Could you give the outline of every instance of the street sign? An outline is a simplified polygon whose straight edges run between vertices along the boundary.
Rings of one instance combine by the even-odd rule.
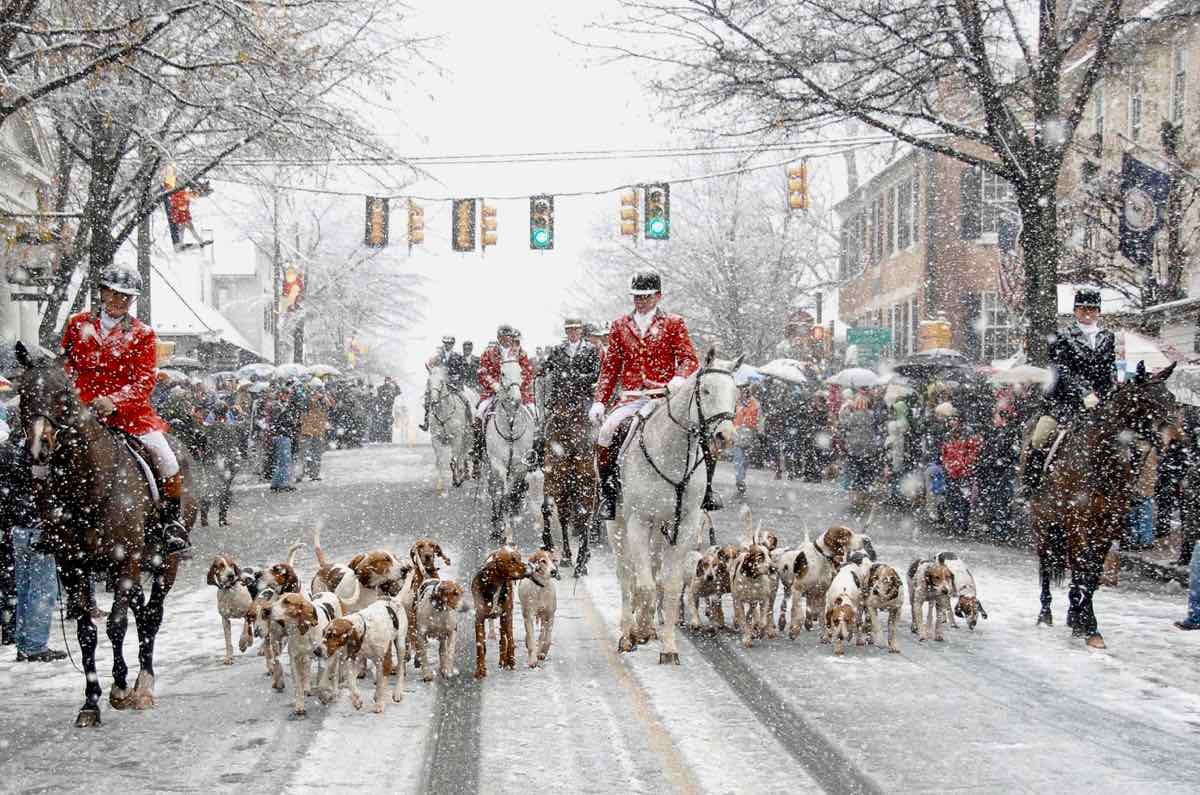
[[[847,330],[847,344],[856,346],[858,354],[857,365],[866,366],[877,364],[880,360],[884,351],[892,344],[892,334],[890,328],[867,327],[865,328],[851,328]]]

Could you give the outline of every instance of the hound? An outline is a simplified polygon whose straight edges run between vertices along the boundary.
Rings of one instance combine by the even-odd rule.
[[[546,659],[549,652],[557,603],[555,580],[558,574],[558,564],[561,559],[558,550],[538,550],[528,558],[528,566],[537,574],[538,580],[529,577],[518,584],[518,597],[521,605],[529,667],[533,668]],[[540,634],[535,639],[535,622],[540,625]]]
[[[253,600],[250,591],[242,577],[242,572],[231,556],[218,556],[213,560],[207,575],[207,584],[217,588],[217,607],[222,623],[225,645],[224,665],[233,665],[232,633],[231,622],[235,619],[242,619],[244,623],[244,630],[238,642],[243,652],[247,646],[245,636],[252,631],[249,615]]]
[[[888,613],[888,650],[892,653],[899,653],[896,638],[896,628],[903,605],[904,595],[903,581],[898,573],[893,567],[880,563],[875,563],[870,565],[863,589],[863,626],[868,644],[873,644],[875,638],[879,633],[878,612],[882,610]]]
[[[498,618],[500,625],[500,668],[515,669],[515,647],[512,624],[515,583],[526,578],[532,579],[537,585],[545,587],[545,583],[537,572],[526,565],[517,550],[508,547],[504,547],[489,554],[481,568],[472,579],[471,587],[475,613],[476,666],[474,677],[478,679],[487,677],[485,624],[488,619]]]
[[[456,673],[453,668],[459,618],[471,608],[465,598],[465,589],[454,580],[426,579],[414,597],[414,611],[416,626],[410,628],[410,636],[414,638],[415,667],[422,669],[422,679],[427,682],[434,680],[434,673],[427,662],[427,640],[434,637],[439,643],[439,671],[444,680]]]
[[[950,613],[950,598],[954,592],[953,575],[945,565],[934,560],[918,560],[913,561],[908,570],[908,593],[912,614],[911,632],[918,635],[921,642],[929,639],[929,624],[934,624],[934,641],[944,641],[942,629]],[[927,603],[928,616],[923,622],[922,609]]]

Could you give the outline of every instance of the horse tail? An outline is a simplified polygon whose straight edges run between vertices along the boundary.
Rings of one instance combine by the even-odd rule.
[[[302,542],[298,541],[290,545],[287,560],[288,564],[294,567],[295,557],[299,550],[304,548],[306,545]]]

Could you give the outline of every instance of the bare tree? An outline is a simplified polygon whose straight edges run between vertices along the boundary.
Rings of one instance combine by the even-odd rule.
[[[754,123],[732,129],[735,134],[774,135],[805,131],[831,119],[852,118],[910,144],[991,172],[1012,184],[1020,214],[1028,319],[1027,349],[1034,360],[1044,360],[1056,320],[1056,289],[1061,248],[1058,233],[1056,193],[1065,158],[1097,80],[1103,73],[1123,32],[1139,21],[1137,10],[1146,4],[1114,0],[957,0],[936,4],[923,0],[624,0],[629,18],[616,26],[624,38],[615,48],[659,65],[657,86],[667,106],[687,114],[724,112]],[[1195,2],[1175,3],[1192,11]]]
[[[700,341],[717,344],[724,350],[746,354],[749,361],[766,361],[782,335],[788,309],[799,296],[834,285],[838,246],[827,206],[818,201],[806,212],[788,212],[782,167],[773,170],[738,174],[671,187],[672,216],[676,219],[667,242],[647,241],[637,248],[616,241],[591,251],[588,258],[588,278],[575,308],[592,317],[614,317],[628,311],[628,277],[636,269],[650,267],[660,272],[664,278],[665,308],[684,315],[694,336]],[[612,239],[605,233],[597,239]]]
[[[198,10],[116,68],[95,73],[84,90],[63,89],[42,103],[57,127],[56,143],[65,150],[60,185],[61,209],[76,207],[82,214],[56,271],[41,331],[44,342],[52,342],[76,267],[86,263],[87,284],[93,282],[125,241],[172,190],[161,183],[165,166],[175,165],[180,175],[175,190],[190,188],[231,157],[308,157],[385,152],[352,108],[366,101],[360,93],[370,82],[406,59],[416,58],[420,42],[397,29],[402,19],[388,0],[291,0],[287,2],[237,3],[237,8],[211,6]],[[75,307],[81,304],[87,289],[76,294]]]

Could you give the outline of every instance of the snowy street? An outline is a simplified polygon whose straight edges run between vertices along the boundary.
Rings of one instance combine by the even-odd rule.
[[[329,453],[324,480],[280,496],[256,484],[239,490],[230,528],[197,529],[195,559],[181,571],[158,643],[158,709],[120,713],[104,705],[102,729],[82,732],[70,726],[81,699],[81,679],[68,662],[42,666],[0,662],[4,731],[0,733],[0,790],[8,792],[209,792],[239,785],[261,792],[513,792],[528,789],[580,792],[889,792],[931,789],[982,792],[1191,792],[1200,776],[1200,671],[1195,664],[1200,639],[1170,627],[1182,610],[1183,595],[1130,579],[1097,595],[1097,611],[1110,648],[1092,653],[1064,627],[1065,590],[1055,590],[1056,627],[1034,628],[1038,604],[1034,561],[1024,550],[951,542],[878,518],[870,531],[880,558],[904,572],[912,558],[952,548],[971,566],[989,616],[974,631],[949,629],[946,643],[918,643],[902,613],[899,656],[877,647],[851,647],[839,659],[810,632],[741,647],[736,636],[684,636],[681,667],[658,666],[654,643],[632,655],[617,655],[618,584],[606,551],[593,557],[591,575],[577,582],[563,567],[553,645],[543,669],[525,667],[524,629],[517,608],[517,671],[498,670],[495,642],[489,642],[489,678],[474,682],[470,618],[461,621],[456,679],[427,685],[409,668],[403,703],[389,703],[383,717],[365,710],[356,713],[345,695],[327,708],[309,697],[307,718],[292,717],[290,690],[274,693],[254,649],[225,668],[214,590],[203,582],[210,560],[221,551],[256,567],[282,560],[291,541],[306,541],[297,563],[304,588],[317,568],[311,550],[312,528],[320,523],[324,548],[336,561],[380,545],[405,556],[412,539],[425,534],[440,542],[454,562],[441,576],[468,580],[487,545],[485,502],[471,484],[439,500],[430,484],[432,453],[426,448],[378,447]],[[833,523],[848,523],[843,496],[830,485],[777,482],[757,470],[751,474],[748,500],[756,515],[789,545]],[[719,541],[738,541],[741,523],[734,506],[715,516]],[[98,662],[106,694],[112,657],[102,638]],[[519,542],[527,555],[538,543],[527,527]],[[732,475],[723,465],[717,481],[731,493]],[[63,646],[56,617],[50,645]]]

